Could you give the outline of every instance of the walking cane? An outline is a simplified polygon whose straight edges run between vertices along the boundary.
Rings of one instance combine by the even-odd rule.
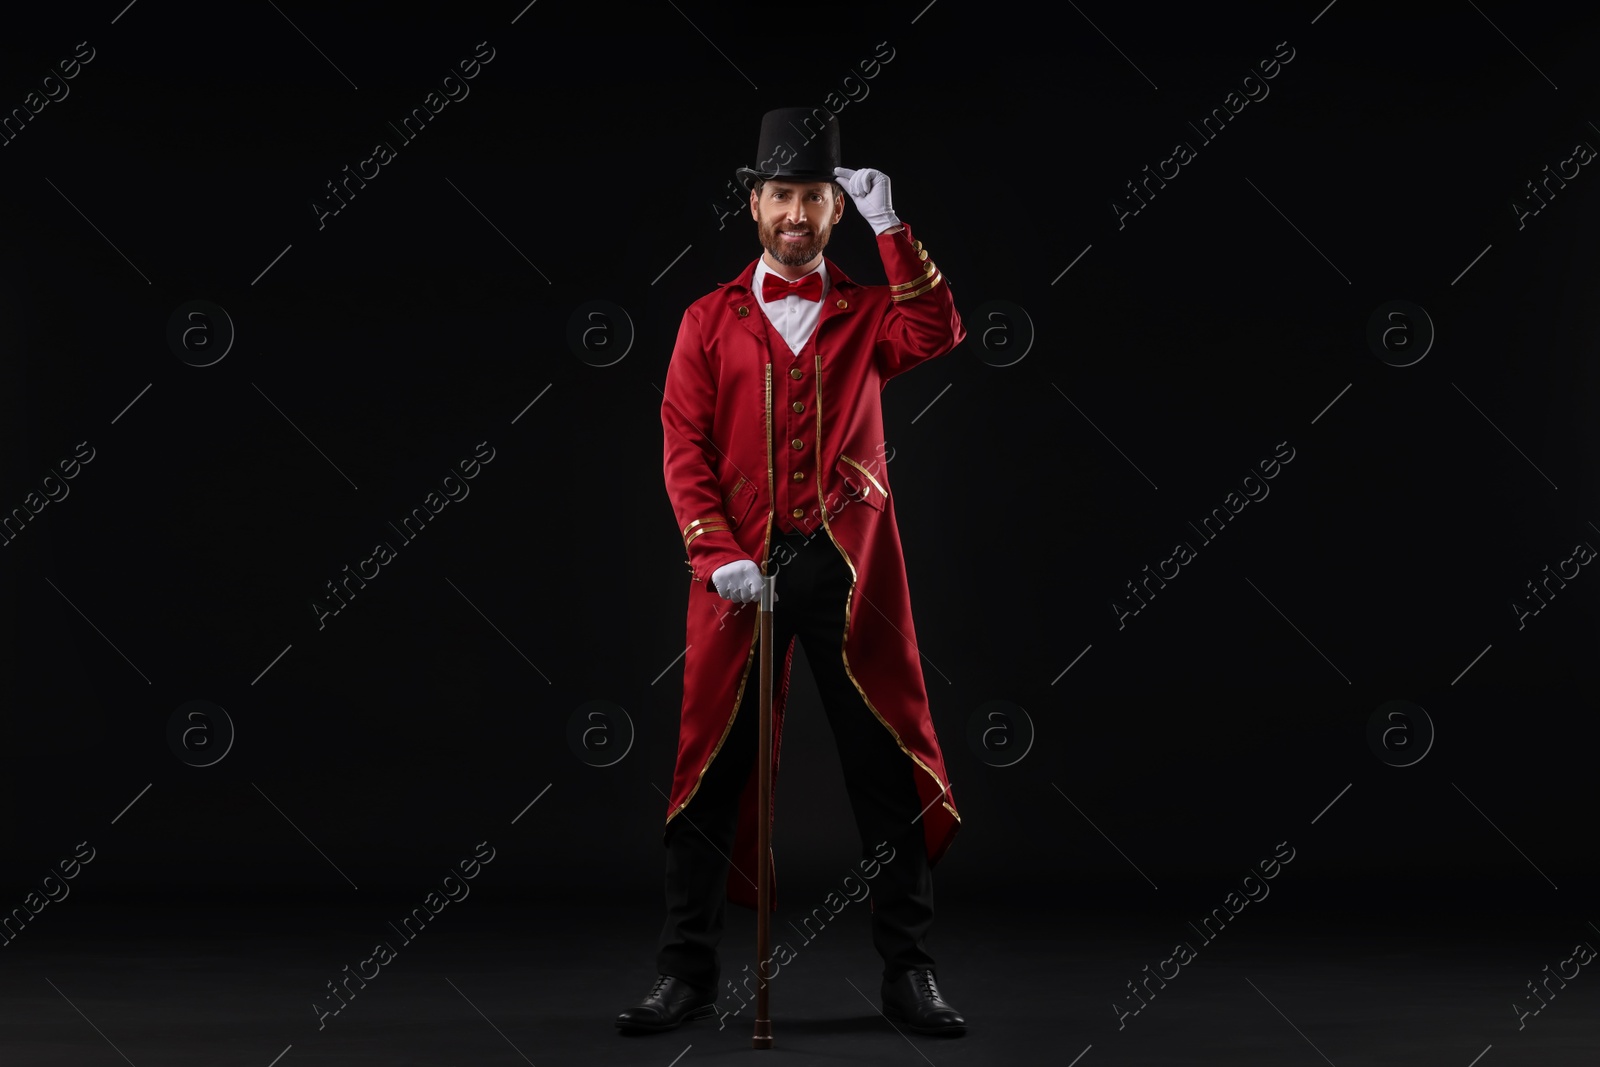
[[[775,595],[775,573],[763,576],[759,600],[759,645],[760,653],[759,696],[757,831],[758,877],[757,910],[757,986],[753,1044],[754,1049],[771,1049],[774,1043],[768,1009],[769,981],[762,969],[769,956],[770,924],[770,867],[773,673],[772,618]]]

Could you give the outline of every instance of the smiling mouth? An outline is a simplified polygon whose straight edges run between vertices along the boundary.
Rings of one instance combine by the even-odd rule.
[[[798,241],[811,236],[810,231],[780,231],[780,236],[787,240]]]

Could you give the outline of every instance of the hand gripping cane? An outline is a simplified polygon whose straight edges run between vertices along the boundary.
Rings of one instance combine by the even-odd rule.
[[[771,1049],[773,1045],[772,1027],[768,1012],[769,980],[762,968],[769,958],[770,926],[770,869],[771,805],[773,668],[772,617],[775,595],[775,574],[763,575],[759,599],[759,697],[757,829],[758,882],[757,905],[757,986],[753,1044],[754,1049]]]

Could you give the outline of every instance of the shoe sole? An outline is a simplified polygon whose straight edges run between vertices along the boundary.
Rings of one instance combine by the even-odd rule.
[[[717,1013],[717,1007],[714,1003],[691,1010],[675,1023],[650,1024],[616,1021],[614,1025],[620,1030],[627,1032],[631,1031],[652,1033],[672,1031],[687,1022],[714,1017]]]
[[[942,1026],[927,1026],[919,1025],[907,1020],[904,1016],[886,1009],[884,1013],[886,1018],[895,1023],[920,1034],[939,1036],[960,1036],[966,1033],[967,1027],[965,1023],[959,1024],[949,1024]]]

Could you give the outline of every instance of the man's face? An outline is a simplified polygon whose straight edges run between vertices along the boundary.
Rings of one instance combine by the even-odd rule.
[[[842,217],[843,202],[835,199],[831,183],[794,183],[769,179],[758,193],[751,193],[751,211],[758,224],[760,240],[766,251],[779,263],[793,267],[807,266],[820,256],[827,245],[833,225]]]

